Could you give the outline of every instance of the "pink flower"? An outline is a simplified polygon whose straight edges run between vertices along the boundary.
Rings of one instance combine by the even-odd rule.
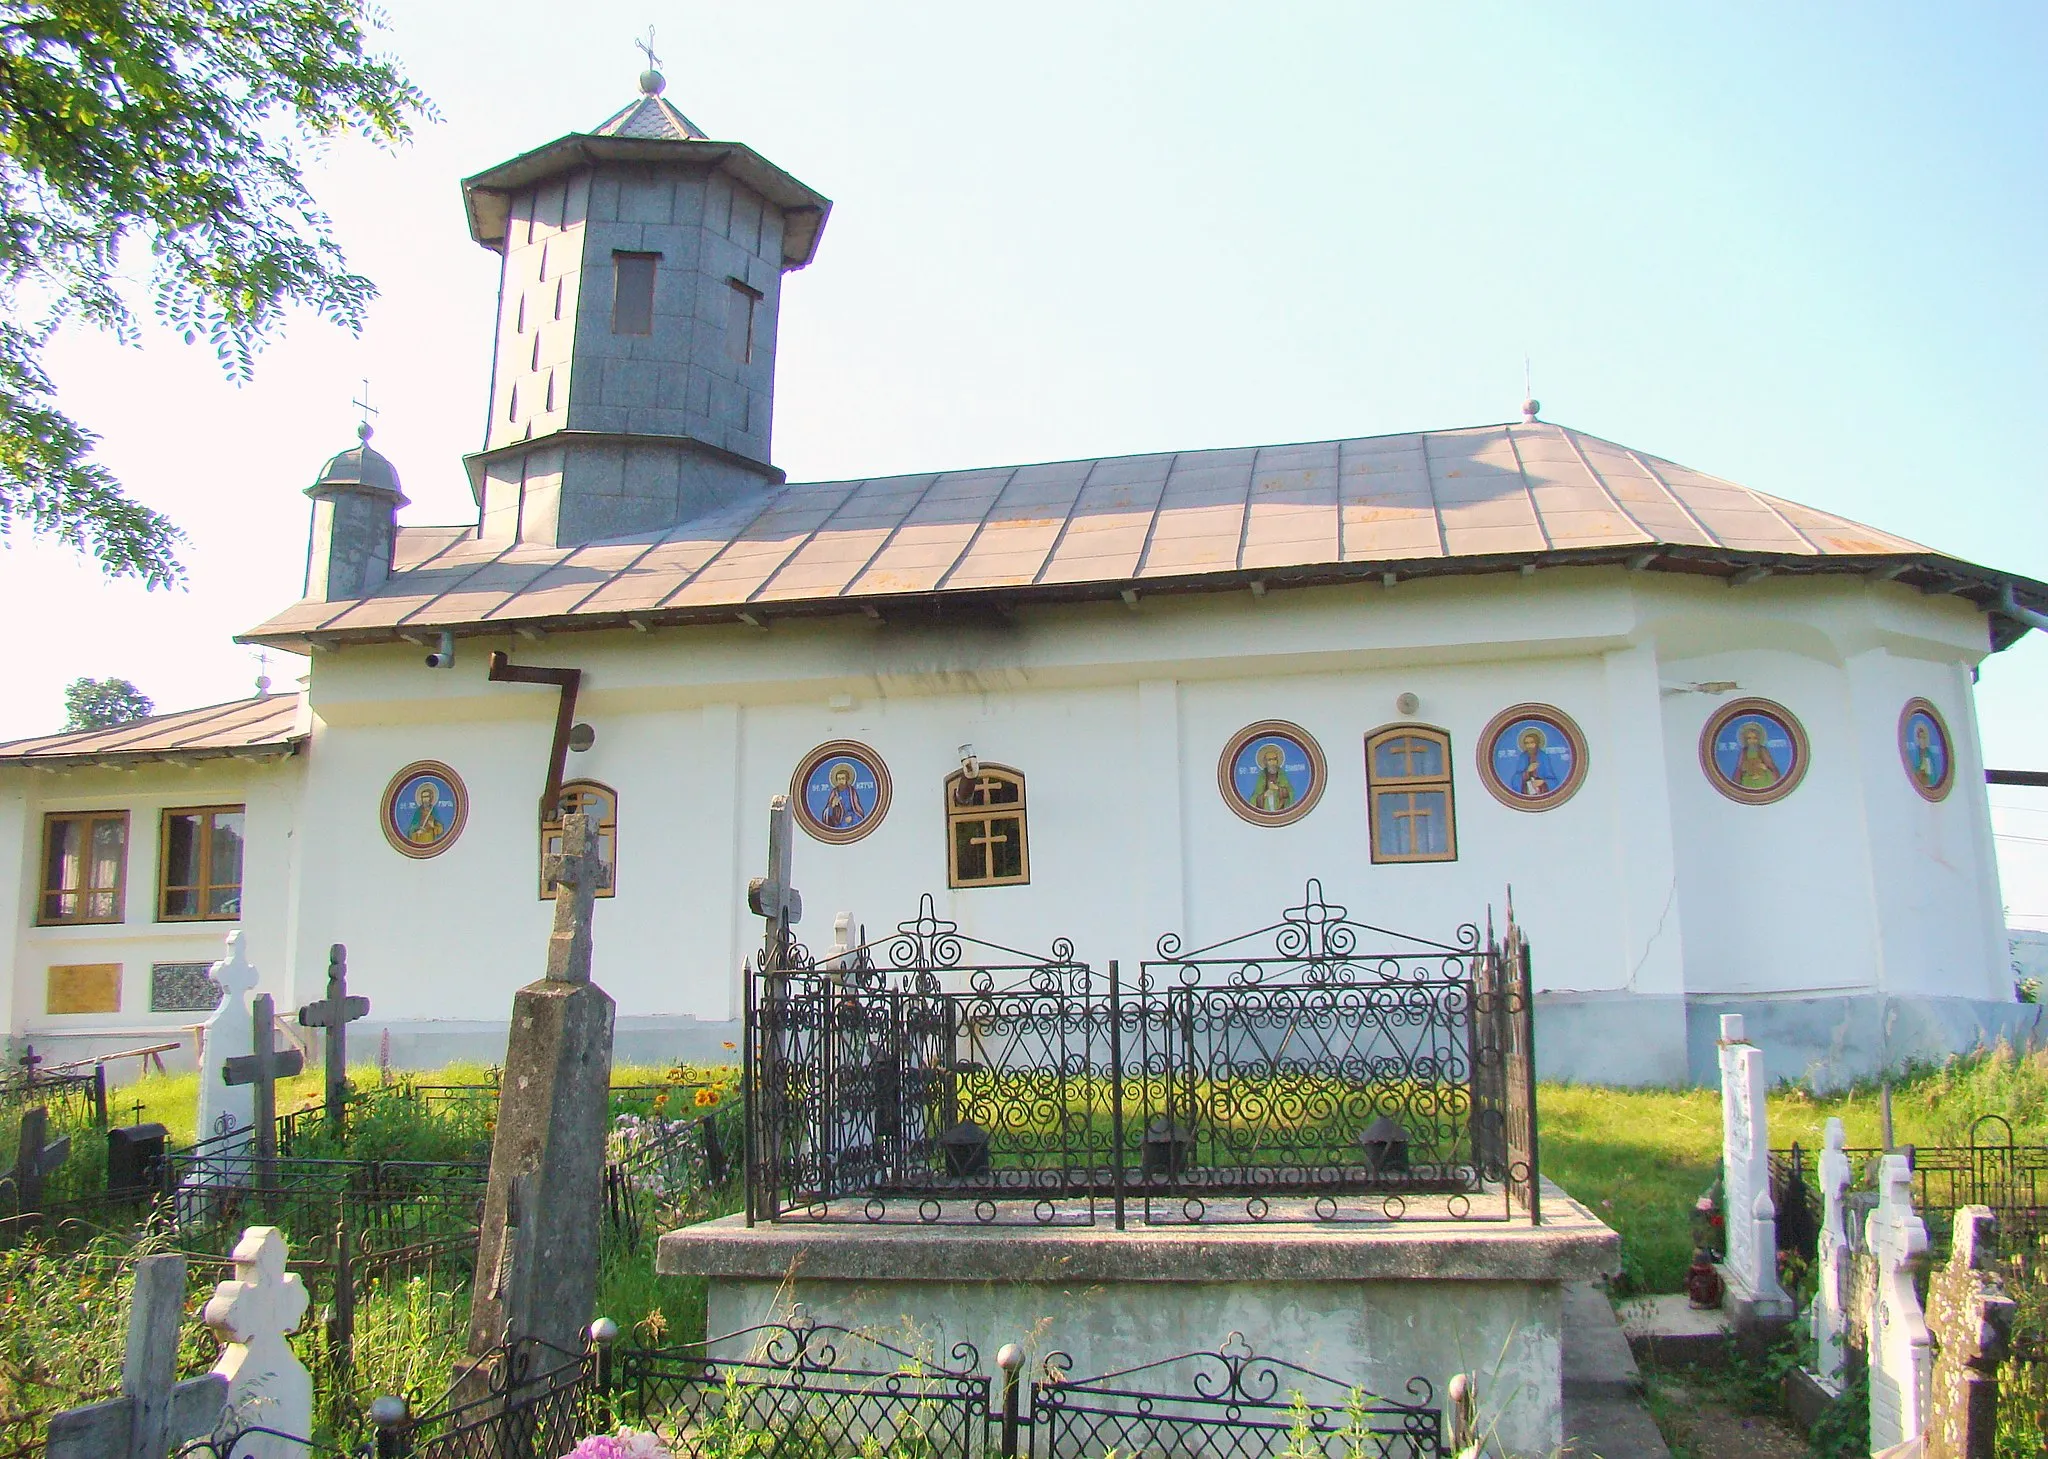
[[[584,1439],[564,1459],[674,1459],[672,1452],[655,1434],[622,1427],[616,1435],[606,1434],[593,1435]]]

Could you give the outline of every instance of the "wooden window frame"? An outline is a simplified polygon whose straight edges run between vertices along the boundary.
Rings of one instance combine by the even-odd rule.
[[[597,824],[601,857],[611,866],[612,874],[608,882],[600,886],[593,895],[600,898],[615,897],[619,872],[617,823],[619,802],[619,794],[609,785],[590,779],[579,779],[562,783],[561,794],[564,800],[573,794],[597,793],[607,798],[610,810],[609,816],[600,817]],[[540,826],[537,880],[540,901],[553,901],[555,894],[546,874],[546,858],[550,854],[551,838],[560,838],[563,820],[559,817]],[[602,857],[607,846],[610,851],[609,857]]]
[[[1028,792],[1024,775],[1012,767],[983,762],[976,780],[992,777],[1015,784],[1017,801],[996,806],[970,801],[964,804],[957,800],[958,789],[968,778],[963,768],[947,776],[944,785],[946,812],[946,851],[949,889],[1026,885],[1030,882],[1028,822]],[[959,862],[956,828],[965,823],[980,823],[984,837],[990,835],[990,822],[1012,819],[1016,822],[1020,870],[1017,875],[963,878]]]
[[[35,926],[116,925],[125,922],[125,901],[129,853],[129,811],[46,812],[37,875],[38,885]],[[83,909],[93,888],[83,884],[74,889],[47,886],[52,834],[58,824],[81,822],[85,824],[84,845],[89,854],[81,858],[81,869],[89,880],[90,851],[93,824],[103,820],[117,821],[121,828],[121,850],[113,892],[113,912],[106,917],[53,915],[50,911],[52,899],[64,895],[67,890],[76,891]]]
[[[246,867],[247,840],[246,836],[247,804],[223,804],[205,806],[164,808],[159,817],[159,851],[156,880],[157,898],[155,920],[162,923],[205,922],[239,922],[243,915],[241,907]],[[243,863],[235,885],[237,911],[230,914],[215,914],[203,910],[211,903],[211,892],[224,889],[225,884],[217,887],[207,879],[212,864],[213,816],[236,813],[244,818]],[[189,887],[172,887],[169,881],[170,861],[169,833],[172,818],[178,816],[203,816],[200,848],[197,857],[201,881]],[[173,890],[197,892],[201,911],[189,914],[173,914],[167,910],[168,899]]]
[[[1431,863],[1452,862],[1458,860],[1455,794],[1451,737],[1448,731],[1434,726],[1405,723],[1384,726],[1369,733],[1364,742],[1368,827],[1372,863],[1377,864]],[[1381,849],[1379,803],[1383,797],[1441,791],[1445,797],[1445,851],[1397,853]],[[1397,737],[1415,737],[1435,743],[1441,756],[1443,772],[1433,775],[1384,776],[1376,770],[1376,752],[1385,741]]]

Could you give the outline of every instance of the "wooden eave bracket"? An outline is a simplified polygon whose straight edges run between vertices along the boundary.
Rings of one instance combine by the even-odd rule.
[[[580,669],[512,665],[506,652],[494,651],[489,654],[487,678],[492,681],[556,686],[560,690],[557,715],[546,780],[539,804],[539,823],[545,826],[559,815],[559,805],[570,735],[582,674]]]

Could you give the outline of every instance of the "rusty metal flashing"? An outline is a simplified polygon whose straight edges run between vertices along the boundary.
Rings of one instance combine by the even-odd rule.
[[[487,676],[490,681],[556,686],[560,692],[548,771],[539,805],[538,820],[543,827],[558,818],[569,738],[582,676],[581,669],[512,665],[507,653],[495,651],[489,655]]]

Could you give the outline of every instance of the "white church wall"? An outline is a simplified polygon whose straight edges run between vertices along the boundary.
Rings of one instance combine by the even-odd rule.
[[[284,1004],[291,996],[287,932],[303,761],[290,757],[269,763],[233,757],[191,765],[145,764],[126,769],[98,768],[0,772],[0,864],[14,863],[11,926],[0,927],[7,964],[5,995],[10,1035],[33,1042],[45,1057],[58,1062],[183,1036],[206,1015],[196,1011],[152,1011],[152,970],[158,963],[211,963],[223,956],[227,934],[242,930],[265,990]],[[129,816],[123,918],[119,923],[49,926],[35,924],[44,817],[52,812],[122,810]],[[157,920],[161,817],[165,810],[231,804],[245,806],[242,914],[236,919],[173,922]],[[46,1005],[51,966],[119,964],[119,1009],[107,1013],[50,1013]],[[110,1070],[119,1078],[134,1075],[133,1066]]]

